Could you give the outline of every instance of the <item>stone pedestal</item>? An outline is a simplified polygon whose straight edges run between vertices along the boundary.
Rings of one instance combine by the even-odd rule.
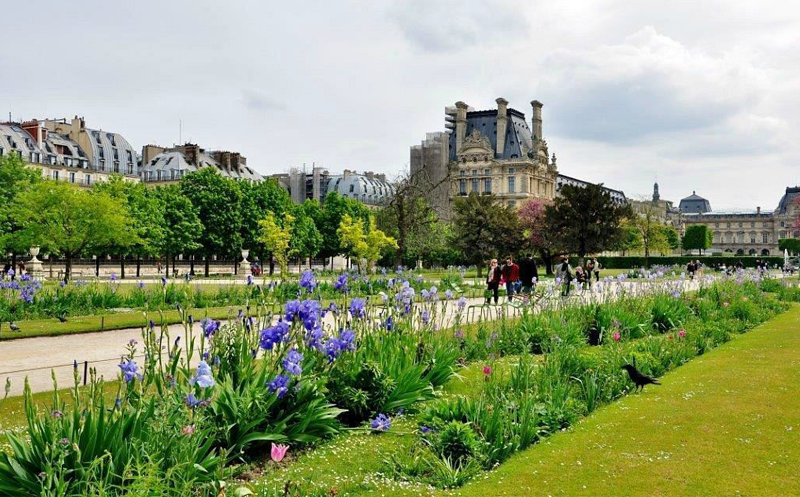
[[[245,277],[252,274],[251,269],[251,263],[247,259],[249,255],[249,250],[242,250],[242,254],[243,260],[239,264],[239,269],[238,269],[240,277]]]
[[[43,264],[37,257],[39,253],[40,249],[39,247],[32,247],[29,252],[33,258],[26,264],[26,269],[32,278],[39,280],[44,279],[44,271]]]

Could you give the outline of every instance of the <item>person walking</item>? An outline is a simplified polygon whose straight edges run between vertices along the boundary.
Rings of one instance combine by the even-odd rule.
[[[586,272],[585,276],[586,282],[586,287],[590,289],[591,288],[592,278],[594,271],[595,261],[590,258],[586,265]]]
[[[688,264],[687,265],[686,269],[689,276],[690,280],[693,280],[695,275],[696,267],[694,261],[690,260]]]
[[[486,303],[489,304],[493,295],[495,305],[497,304],[499,299],[499,286],[502,273],[498,265],[497,259],[492,259],[489,266],[486,280],[487,288],[487,299]]]
[[[593,258],[594,268],[594,274],[596,282],[599,282],[600,272],[602,268],[602,266],[600,262],[595,258],[594,260]]]
[[[520,270],[519,266],[513,262],[511,255],[506,259],[506,263],[502,269],[502,275],[506,285],[507,295],[509,303],[512,299],[514,294],[518,292],[519,288]]]
[[[571,282],[574,278],[571,266],[569,265],[569,261],[567,256],[562,256],[560,265],[557,273],[557,277],[561,279],[562,285],[562,296],[568,296],[570,290]]]
[[[532,254],[528,253],[520,262],[519,267],[520,280],[522,287],[522,293],[529,294],[534,290],[538,277],[538,269]]]

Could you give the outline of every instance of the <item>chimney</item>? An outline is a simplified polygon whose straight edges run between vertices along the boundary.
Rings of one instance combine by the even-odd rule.
[[[760,214],[761,212],[761,207],[759,206],[758,205],[756,210],[757,214]]]
[[[468,106],[462,100],[455,103],[457,109],[456,114],[456,153],[460,153],[463,141],[465,137],[467,121],[467,112]]]
[[[37,120],[30,121],[21,123],[21,127],[33,138],[36,143],[38,148],[42,148],[43,140],[47,138],[43,136],[43,127]]]
[[[375,177],[374,172],[370,171],[366,171],[368,172],[365,172],[366,177],[370,180],[374,180]]]
[[[535,139],[543,140],[542,121],[542,110],[543,104],[537,100],[533,100],[531,103],[532,109],[532,132]]]
[[[199,155],[199,149],[198,145],[192,144],[184,144],[183,151],[187,162],[194,165],[198,165]]]
[[[504,152],[505,140],[508,119],[507,116],[507,111],[508,101],[501,97],[496,99],[497,106],[496,129],[496,156],[502,157]]]

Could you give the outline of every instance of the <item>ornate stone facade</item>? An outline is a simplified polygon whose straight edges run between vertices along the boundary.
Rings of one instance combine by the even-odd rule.
[[[423,176],[430,186],[429,200],[444,218],[449,217],[451,203],[455,198],[475,193],[483,195],[494,194],[513,206],[529,198],[553,199],[556,194],[556,180],[558,173],[554,154],[550,157],[546,141],[542,137],[542,103],[531,101],[533,117],[529,126],[523,113],[509,107],[505,99],[497,98],[497,109],[477,111],[460,101],[445,109],[447,133],[430,133],[422,144],[411,148],[411,175],[418,177]]]
[[[787,187],[776,209],[771,212],[763,212],[759,206],[754,211],[716,212],[712,211],[696,214],[682,214],[683,227],[695,224],[706,224],[713,232],[713,240],[711,252],[724,252],[742,255],[776,255],[780,253],[778,246],[780,239],[800,237],[800,232],[794,223],[798,213],[798,197],[800,197],[800,187]]]

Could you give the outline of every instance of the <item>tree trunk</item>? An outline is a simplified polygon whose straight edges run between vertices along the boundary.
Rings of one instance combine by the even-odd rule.
[[[99,255],[97,256],[96,257],[96,277],[98,277],[99,279],[100,263],[100,255]],[[70,262],[70,269],[71,267],[71,260]]]
[[[67,282],[71,279],[72,261],[72,255],[66,252],[65,257],[65,270],[64,281]],[[98,260],[99,262],[99,257]]]
[[[236,259],[236,257],[234,257],[234,275],[238,275],[238,265]]]
[[[269,258],[269,275],[272,276],[274,275],[275,265],[274,258],[272,253],[270,253]]]
[[[204,269],[204,273],[205,277],[209,277],[210,271],[210,262],[209,255],[205,255]]]
[[[14,272],[14,277],[13,275],[12,280],[16,279],[17,265],[16,260],[17,262],[17,257],[15,252],[13,250],[12,252],[12,257],[11,268]]]
[[[195,271],[194,263],[195,261],[195,257],[194,255],[190,255],[190,270],[189,274],[194,277]],[[175,258],[173,255],[173,269],[175,265]]]
[[[140,276],[141,260],[141,256],[137,256],[136,275],[137,278],[141,277]]]
[[[120,264],[121,274],[120,276],[123,280],[125,277],[125,262],[124,255],[122,255],[120,260]]]

